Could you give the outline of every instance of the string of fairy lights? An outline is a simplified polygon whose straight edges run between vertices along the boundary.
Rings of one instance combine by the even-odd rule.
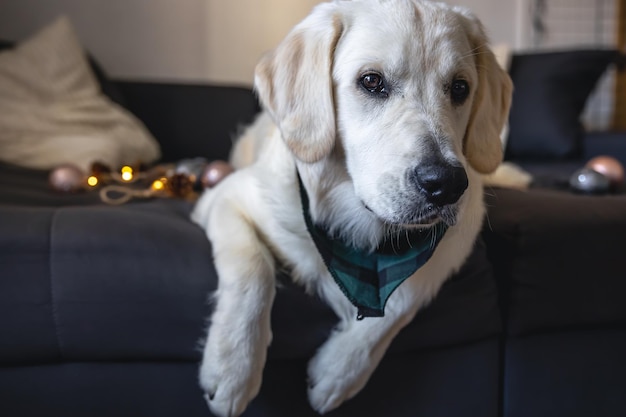
[[[105,203],[115,205],[123,204],[135,198],[143,199],[156,197],[165,198],[178,198],[194,200],[203,189],[212,187],[233,171],[232,166],[226,162],[218,160],[210,162],[203,158],[193,158],[170,164],[160,164],[150,168],[145,168],[138,164],[137,166],[125,165],[117,170],[113,170],[104,164],[96,162],[92,164],[87,174],[74,164],[66,164],[59,166],[51,171],[49,177],[49,183],[55,191],[66,193],[93,192],[97,190],[101,200]]]

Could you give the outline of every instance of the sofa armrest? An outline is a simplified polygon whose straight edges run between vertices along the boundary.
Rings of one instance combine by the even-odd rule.
[[[227,159],[234,137],[245,124],[251,122],[260,109],[257,99],[251,89],[241,87],[194,84],[182,84],[128,81],[116,81],[128,109],[142,120],[161,145],[163,162],[176,161],[185,158],[204,157],[210,160]]]
[[[626,195],[589,196],[554,190],[539,189],[519,190],[491,188],[486,194],[488,218],[483,235],[498,281],[508,333],[517,336],[558,329],[586,328],[626,323],[624,264],[624,249],[626,245]]]

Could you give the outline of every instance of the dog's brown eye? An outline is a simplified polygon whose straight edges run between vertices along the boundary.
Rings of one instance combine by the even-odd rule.
[[[387,92],[383,78],[380,74],[374,73],[367,73],[361,77],[360,82],[361,86],[367,90],[371,93],[387,96]]]
[[[382,78],[377,74],[366,74],[362,79],[362,83],[364,87],[368,89],[373,90],[379,87],[382,83]]]
[[[459,105],[465,101],[469,95],[470,90],[467,81],[460,79],[458,79],[453,81],[450,87],[450,92],[451,98],[454,104]]]

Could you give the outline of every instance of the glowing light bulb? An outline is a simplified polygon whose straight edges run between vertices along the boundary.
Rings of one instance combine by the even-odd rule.
[[[121,176],[122,180],[127,181],[131,181],[133,178],[133,171],[132,167],[128,166],[123,166],[121,169]]]
[[[95,187],[98,183],[99,182],[97,177],[95,176],[89,176],[87,179],[87,184],[92,187]]]
[[[160,191],[164,189],[165,185],[163,181],[159,179],[153,181],[152,186],[151,188],[156,191]]]

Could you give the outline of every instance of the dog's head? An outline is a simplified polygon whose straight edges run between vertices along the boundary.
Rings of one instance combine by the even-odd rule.
[[[257,67],[255,83],[260,99],[277,124],[288,147],[299,161],[312,163],[337,154],[342,155],[356,194],[366,207],[384,222],[399,225],[426,225],[442,220],[450,224],[456,221],[457,208],[468,185],[468,169],[487,174],[495,169],[502,160],[500,133],[508,115],[512,86],[508,75],[498,66],[479,21],[465,9],[420,0],[362,0],[325,3],[317,6],[309,16],[296,27],[276,49],[262,59]]]

